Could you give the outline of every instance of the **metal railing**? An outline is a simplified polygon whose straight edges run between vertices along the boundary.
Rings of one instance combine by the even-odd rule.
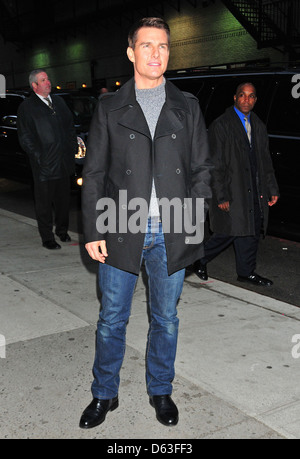
[[[265,0],[224,0],[223,2],[228,8],[243,24],[256,39],[260,46],[288,44],[300,44],[300,0],[279,0],[275,1]]]

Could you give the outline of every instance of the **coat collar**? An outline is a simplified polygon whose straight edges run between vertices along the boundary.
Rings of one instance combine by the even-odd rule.
[[[236,112],[233,105],[232,107],[227,108],[225,114],[229,117],[232,130],[235,132],[235,136],[240,138],[241,140],[243,139],[248,146],[248,140],[246,132],[241,120],[239,116]],[[255,125],[255,115],[252,111],[251,114],[251,126],[253,135],[254,137]]]
[[[125,109],[125,113],[120,116],[118,123],[123,126],[141,133],[149,137],[151,137],[149,129],[141,108],[136,99],[134,78],[132,78],[120,89],[110,101],[110,111],[116,111],[121,109]],[[181,120],[186,116],[181,111],[187,113],[191,111],[183,94],[177,87],[167,80],[165,85],[166,91],[166,102],[163,107],[157,125],[155,136],[155,138],[166,135],[181,130],[183,127]]]
[[[112,101],[111,106],[111,110],[117,110],[124,107],[124,106],[133,105],[133,106],[137,104],[135,92],[135,83],[134,78],[131,78],[115,95]],[[166,102],[169,108],[179,109],[188,112],[190,111],[187,103],[185,98],[182,93],[174,84],[167,80],[166,81]]]
[[[33,102],[35,104],[40,107],[43,107],[47,110],[49,110],[49,108],[46,103],[41,100],[33,91],[30,97],[30,98]],[[55,105],[55,96],[51,95],[51,98],[53,106]]]

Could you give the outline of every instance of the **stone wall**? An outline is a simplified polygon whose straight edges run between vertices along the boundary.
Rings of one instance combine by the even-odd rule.
[[[111,21],[105,29],[96,24],[74,31],[74,36],[69,36],[55,40],[48,38],[23,49],[11,44],[6,44],[0,39],[0,73],[4,74],[7,80],[7,87],[22,87],[27,85],[28,74],[32,69],[41,67],[46,68],[51,78],[53,86],[59,85],[63,88],[70,86],[80,87],[84,83],[91,87],[92,82],[105,82],[109,89],[113,89],[116,81],[125,82],[132,74],[132,65],[128,60],[126,55],[127,41],[127,33],[131,24],[123,23],[121,27]],[[220,0],[215,0],[205,8],[202,1],[197,1],[197,7],[193,7],[188,1],[181,1],[180,13],[166,2],[164,9],[164,18],[170,25],[172,42],[169,69],[176,69],[201,66],[208,66],[266,58],[274,62],[284,61],[284,56],[280,52],[270,48],[259,50],[255,41],[231,14]]]

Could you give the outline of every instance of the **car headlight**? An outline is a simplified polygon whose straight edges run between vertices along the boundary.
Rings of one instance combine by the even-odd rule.
[[[84,142],[81,138],[82,137],[77,137],[78,149],[77,154],[75,156],[76,159],[80,159],[85,157],[86,151],[86,146]]]

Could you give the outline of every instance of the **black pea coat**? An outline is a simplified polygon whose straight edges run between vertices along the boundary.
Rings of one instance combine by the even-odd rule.
[[[117,92],[99,101],[90,127],[86,158],[83,174],[82,207],[84,233],[86,242],[106,240],[108,253],[107,263],[120,269],[138,274],[140,269],[144,238],[145,234],[119,231],[119,224],[116,232],[112,231],[99,233],[96,224],[100,211],[96,209],[97,201],[102,198],[112,198],[116,204],[117,214],[123,210],[128,211],[128,221],[131,215],[127,205],[133,198],[143,198],[149,207],[153,177],[155,182],[157,199],[166,198],[170,200],[174,198],[202,198],[209,199],[211,195],[210,181],[212,164],[209,157],[206,127],[197,99],[190,94],[183,93],[170,82],[166,80],[166,100],[157,123],[155,135],[152,139],[145,117],[135,95],[135,83],[133,77]],[[168,263],[168,270],[170,274],[191,264],[202,255],[202,244],[187,244],[189,235],[184,231],[176,233],[173,227],[164,232]],[[127,192],[127,202],[119,206],[120,189]]]
[[[246,133],[239,117],[232,106],[222,115],[213,122],[209,128],[208,133],[211,156],[215,167],[213,171],[212,185],[213,191],[213,198],[210,203],[210,225],[213,232],[233,236],[246,236],[255,235],[254,208],[254,194],[253,183],[251,177],[251,168],[249,156],[250,148]],[[279,191],[269,151],[269,142],[265,125],[254,112],[251,112],[251,121],[252,136],[254,140],[254,149],[256,156],[258,177],[257,178],[258,197],[263,216],[263,231],[267,230],[269,208],[268,202],[272,196],[279,196]],[[219,204],[227,201],[230,203],[230,211],[226,212],[218,208]]]
[[[22,102],[19,107],[17,117],[17,130],[20,144],[24,151],[28,154],[33,172],[34,179],[41,181],[56,179],[69,176],[74,173],[75,163],[75,156],[77,149],[77,138],[72,114],[62,97],[53,95],[51,97],[55,113],[34,93],[30,97]]]

